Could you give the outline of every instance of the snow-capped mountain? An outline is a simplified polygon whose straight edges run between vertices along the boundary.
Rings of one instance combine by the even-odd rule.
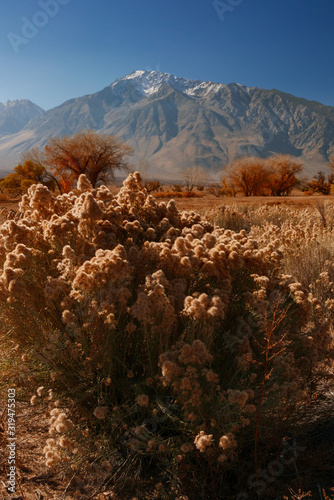
[[[121,94],[127,89],[127,83],[130,82],[132,87],[138,94],[138,96],[145,97],[155,94],[164,86],[169,86],[178,92],[188,92],[203,83],[201,80],[191,80],[178,77],[165,73],[154,71],[147,71],[137,70],[130,74],[117,80],[111,85],[111,89],[115,92]]]
[[[284,153],[299,156],[310,173],[326,169],[329,156],[334,152],[334,107],[327,106],[275,90],[266,90],[234,83],[226,84],[187,79],[154,71],[136,71],[117,80],[99,92],[67,101],[61,105],[46,112],[31,103],[33,115],[28,122],[29,115],[23,115],[22,121],[16,121],[11,132],[2,127],[2,117],[8,116],[12,106],[0,104],[0,168],[16,166],[22,152],[36,145],[42,148],[49,137],[72,134],[84,129],[93,129],[103,133],[116,135],[134,148],[134,165],[141,158],[147,159],[151,165],[150,175],[165,178],[177,178],[182,168],[191,165],[200,165],[215,173],[236,157],[246,155],[268,156],[274,153]]]
[[[119,96],[127,96],[130,88],[132,97],[137,96],[139,100],[157,93],[163,88],[167,86],[179,93],[183,93],[190,96],[203,97],[211,93],[215,94],[225,87],[229,87],[233,93],[236,86],[245,93],[249,95],[257,87],[249,87],[239,84],[233,84],[225,85],[220,83],[208,82],[204,82],[200,80],[191,80],[165,73],[154,71],[149,71],[137,70],[126,76],[118,79],[110,86],[113,92]]]

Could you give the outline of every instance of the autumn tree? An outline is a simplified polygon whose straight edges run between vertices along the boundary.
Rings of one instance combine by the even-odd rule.
[[[128,165],[126,157],[132,153],[132,148],[119,140],[114,135],[103,135],[91,130],[80,132],[72,136],[49,138],[43,151],[33,150],[30,155],[30,158],[39,158],[43,163],[47,170],[57,178],[62,189],[66,191],[69,190],[80,174],[85,174],[95,188],[98,182],[106,183],[114,180],[114,173],[116,169],[121,169],[128,170]]]
[[[315,177],[311,181],[307,183],[307,187],[310,194],[316,192],[324,195],[328,195],[330,194],[331,184],[330,179],[331,181],[331,175],[326,181],[326,177],[325,174],[321,171],[319,171]]]
[[[186,192],[191,193],[195,186],[202,183],[206,180],[207,174],[207,173],[202,167],[198,166],[192,166],[184,169],[181,173],[185,184]]]
[[[10,174],[4,178],[0,179],[0,189],[2,193],[5,193],[10,195],[14,197],[19,195],[23,193],[23,190],[21,186],[21,181],[17,175],[18,174],[12,173]]]
[[[155,180],[151,180],[144,183],[144,186],[149,194],[155,191],[161,190],[161,186],[160,181]]]
[[[245,196],[254,196],[265,195],[268,187],[268,172],[265,160],[255,157],[248,157],[246,156],[232,161],[227,169],[229,183],[234,185],[237,190],[241,192]]]
[[[303,163],[289,155],[285,155],[281,154],[270,157],[267,161],[265,166],[268,172],[268,187],[271,196],[283,196],[288,194],[292,191],[293,187],[297,185],[299,181],[296,175],[303,170]]]
[[[44,166],[31,160],[27,160],[23,163],[18,165],[14,168],[14,172],[0,181],[0,189],[14,196],[20,195],[27,191],[32,184],[41,183],[45,185],[51,189],[55,189],[56,183],[52,175],[47,172]]]

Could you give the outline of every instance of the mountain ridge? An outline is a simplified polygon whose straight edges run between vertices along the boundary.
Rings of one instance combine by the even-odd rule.
[[[49,137],[76,133],[80,130],[90,128],[103,133],[110,133],[129,143],[134,149],[134,163],[145,157],[151,164],[151,174],[158,176],[162,174],[175,178],[182,168],[193,164],[202,166],[214,175],[227,163],[237,157],[249,154],[266,157],[272,154],[284,153],[298,156],[306,165],[307,172],[311,174],[321,169],[325,171],[329,156],[334,152],[334,108],[316,101],[311,101],[274,89],[269,90],[232,83],[227,84],[186,79],[162,72],[137,70],[116,80],[100,91],[80,97],[71,99],[48,111],[30,107],[32,115],[29,121],[19,123],[7,132],[1,122],[2,106],[0,102],[0,168],[4,169],[4,164],[14,167],[22,153],[33,146],[43,147]]]

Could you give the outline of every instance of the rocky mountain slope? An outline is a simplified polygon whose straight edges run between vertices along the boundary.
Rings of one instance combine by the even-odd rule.
[[[194,164],[204,166],[208,171],[208,175],[215,175],[224,165],[238,156],[254,154],[263,157],[276,153],[284,153],[298,156],[305,162],[306,172],[312,174],[321,169],[325,171],[329,156],[334,152],[334,108],[278,91],[245,86],[235,83],[225,84],[186,79],[153,71],[135,71],[96,93],[67,101],[61,105],[46,112],[35,106],[35,114],[25,121],[30,116],[18,113],[16,122],[0,105],[0,169],[11,168],[17,164],[21,153],[35,145],[42,147],[50,136],[71,134],[90,128],[105,133],[115,134],[134,148],[134,165],[143,157],[150,162],[150,175],[165,178],[177,178],[181,169]]]
[[[7,101],[7,104],[0,103],[0,136],[2,136],[16,133],[23,129],[28,122],[34,118],[43,114],[44,110],[29,100],[23,100]]]

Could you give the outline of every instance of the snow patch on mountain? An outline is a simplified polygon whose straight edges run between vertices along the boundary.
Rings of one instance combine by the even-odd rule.
[[[155,71],[148,71],[138,70],[117,80],[110,86],[113,88],[120,86],[121,82],[130,81],[133,83],[139,93],[144,96],[149,96],[158,92],[162,86],[168,85],[178,92],[184,93],[203,83],[203,81],[186,79],[169,74]]]
[[[216,93],[225,86],[222,84],[218,84],[211,82],[201,82],[200,84],[186,90],[185,93],[189,95],[195,96],[199,95],[204,96],[208,95],[211,92]]]
[[[127,88],[126,82],[131,82],[132,90],[135,94],[144,98],[152,95],[156,93],[164,86],[170,86],[176,91],[194,97],[205,97],[212,93],[215,94],[228,87],[233,94],[240,90],[244,93],[248,95],[252,94],[256,89],[256,87],[249,87],[236,83],[225,84],[208,81],[194,80],[178,77],[167,73],[163,73],[156,71],[151,71],[137,70],[117,80],[110,86],[117,94],[123,94]]]

